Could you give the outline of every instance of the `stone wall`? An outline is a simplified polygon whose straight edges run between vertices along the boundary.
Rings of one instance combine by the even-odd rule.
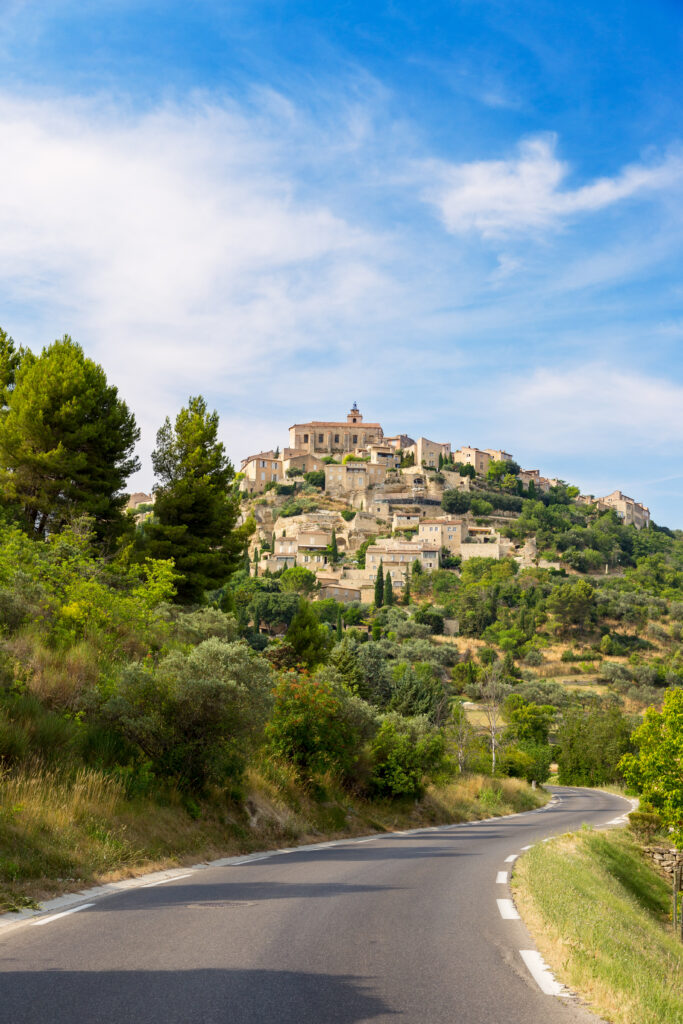
[[[673,881],[674,867],[683,865],[683,850],[661,846],[647,846],[642,849],[645,854],[659,870],[666,874]]]

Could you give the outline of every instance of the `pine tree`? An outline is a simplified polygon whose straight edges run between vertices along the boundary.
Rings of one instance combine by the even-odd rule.
[[[239,512],[238,498],[231,491],[234,469],[218,436],[218,413],[208,413],[204,398],[190,397],[187,407],[181,409],[173,425],[168,417],[157,435],[157,445],[151,459],[159,482],[156,486],[155,518],[150,527],[149,554],[156,558],[173,558],[181,578],[178,582],[176,600],[180,603],[197,603],[202,601],[206,591],[221,586],[240,563],[245,542],[254,528],[253,520],[236,529]]]
[[[329,647],[329,632],[326,626],[320,623],[312,606],[307,600],[301,598],[297,612],[293,617],[286,635],[286,640],[294,650],[299,660],[311,669],[324,661]]]
[[[0,399],[5,408],[0,419],[0,488],[37,537],[57,531],[74,516],[90,516],[96,536],[102,540],[116,535],[124,526],[123,510],[127,496],[122,492],[128,477],[141,466],[133,452],[140,435],[134,417],[113,386],[108,384],[103,368],[84,355],[82,348],[67,336],[47,346],[38,357],[15,349],[13,341],[0,331]]]
[[[394,604],[394,599],[393,586],[390,572],[387,570],[384,586],[384,603],[386,606],[390,606]]]
[[[374,592],[374,599],[375,607],[378,608],[382,607],[384,595],[384,578],[382,561],[380,561],[376,576]]]

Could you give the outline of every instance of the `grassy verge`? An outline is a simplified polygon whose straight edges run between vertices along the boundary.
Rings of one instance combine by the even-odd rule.
[[[586,999],[598,1013],[616,1024],[683,1024],[683,946],[673,934],[669,919],[670,887],[643,859],[635,842],[622,830],[600,833],[587,830],[534,847],[519,863],[512,882],[518,906],[541,951],[561,981]]]
[[[443,787],[430,787],[421,802],[369,801],[351,797],[330,783],[306,789],[287,767],[271,767],[266,774],[252,769],[248,779],[249,796],[244,805],[218,801],[199,803],[183,801],[179,794],[169,793],[163,803],[149,799],[127,799],[122,787],[104,774],[84,769],[69,775],[38,769],[0,774],[0,912],[20,909],[59,894],[161,868],[257,850],[343,836],[486,817],[534,808],[546,802],[546,795],[519,780],[471,776]]]

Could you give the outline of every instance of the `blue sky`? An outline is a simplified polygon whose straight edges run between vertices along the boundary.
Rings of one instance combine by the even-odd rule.
[[[619,488],[650,505],[655,521],[683,529],[683,106],[680,101],[683,8],[679,2],[572,3],[477,0],[375,3],[99,0],[0,0],[0,323],[20,342],[37,348],[68,331],[117,383],[143,428],[143,469],[133,486],[151,486],[149,456],[157,427],[192,394],[202,392],[221,414],[223,436],[233,459],[281,443],[294,420],[343,417],[353,399],[388,431],[511,450],[521,463],[600,494]]]

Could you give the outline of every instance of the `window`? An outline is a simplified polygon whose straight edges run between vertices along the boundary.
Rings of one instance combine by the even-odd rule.
[[[352,437],[352,442],[353,444],[357,444],[358,440],[358,435],[355,435],[355,433]]]
[[[335,443],[339,443],[339,439],[340,439],[338,434],[335,434],[334,437],[334,441]]]
[[[309,439],[309,435],[308,434],[304,434],[303,437],[303,441],[304,443],[308,443]]]
[[[261,480],[265,482],[266,474],[263,470],[261,473]]]
[[[318,443],[322,444],[323,442],[323,434],[318,434]]]

